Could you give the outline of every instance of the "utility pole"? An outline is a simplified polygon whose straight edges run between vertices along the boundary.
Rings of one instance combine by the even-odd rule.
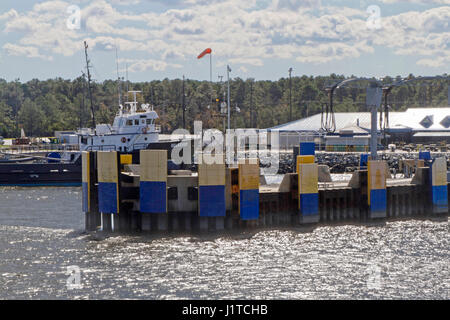
[[[220,90],[224,89],[223,95],[223,99],[221,103],[220,101],[219,112],[221,118],[222,116],[223,122],[223,131],[225,134],[226,130],[226,127],[225,116],[222,112],[222,103],[224,102],[225,98],[225,91],[223,83],[223,77],[225,76],[218,75],[218,77],[220,81]],[[219,92],[219,96],[220,98],[220,94]]]
[[[210,58],[210,85],[211,97],[210,101],[211,107],[212,109],[213,103],[213,89],[212,72],[212,53],[211,51]]]
[[[231,128],[230,121],[231,110],[230,103],[230,78],[229,73],[232,71],[228,64],[227,66],[227,72],[228,90],[228,97],[227,101],[228,111],[228,130],[232,129]]]
[[[88,46],[86,41],[84,41],[85,51],[86,63],[87,69],[88,83],[88,87],[90,100],[92,117],[94,130],[95,130],[96,126],[95,115],[93,101],[91,83],[90,64],[89,57],[88,59],[88,54],[87,49],[88,51]]]
[[[183,74],[182,91],[182,103],[183,121],[183,128],[186,129],[186,121],[185,114],[186,110],[185,101],[185,77]]]
[[[367,108],[371,110],[371,133],[370,144],[371,160],[377,160],[377,147],[378,143],[377,124],[377,109],[381,106],[382,100],[382,87],[368,87],[366,90],[366,104]]]
[[[292,76],[291,76],[293,69],[291,68],[287,71],[289,71],[289,84],[290,88],[289,95],[289,111],[290,109],[289,117],[289,121],[292,121]]]
[[[253,128],[254,128],[254,124],[253,117],[254,119],[253,110],[253,80],[251,80],[250,85],[250,127]]]
[[[127,87],[126,85],[127,91],[127,95],[128,97],[129,86],[128,71],[128,66],[126,63],[126,77]]]

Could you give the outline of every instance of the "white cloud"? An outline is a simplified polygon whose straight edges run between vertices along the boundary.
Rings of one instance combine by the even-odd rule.
[[[52,60],[52,57],[44,56],[46,55],[41,55],[38,48],[29,46],[21,46],[9,43],[6,43],[3,47],[8,55],[19,56],[25,56],[29,58],[38,58],[46,60]]]
[[[428,4],[450,4],[450,0],[378,0],[384,3],[388,3],[389,4],[405,2],[409,3]]]
[[[141,0],[111,0],[109,1],[113,4],[122,5],[126,6],[127,5],[133,5],[137,4],[141,2]]]
[[[229,60],[230,63],[243,64],[255,66],[263,66],[263,62],[261,59],[255,58],[249,58],[243,57],[241,58],[234,58]]]
[[[168,67],[175,68],[182,68],[182,65],[169,63],[161,60],[147,59],[119,59],[119,63],[126,63],[128,66],[128,72],[143,72],[148,70],[161,71],[165,71]],[[122,70],[122,72],[124,71],[126,70]]]
[[[249,69],[244,66],[242,66],[237,70],[240,72],[244,73],[248,73]]]
[[[5,20],[13,18],[18,16],[18,14],[16,10],[12,9],[2,14],[0,14],[0,21],[3,20]]]
[[[310,8],[321,7],[322,5],[322,1],[320,0],[274,0],[273,3],[275,8],[280,9],[284,9],[296,11],[300,8]]]
[[[82,12],[82,29],[70,31],[65,25],[68,16],[66,10],[72,3],[58,0],[40,2],[27,12],[19,13],[13,10],[0,15],[0,21],[5,21],[5,32],[22,34],[15,45],[20,48],[9,47],[10,52],[44,59],[55,54],[70,56],[81,51],[83,40],[87,40],[93,50],[112,50],[117,47],[132,58],[136,53],[147,58],[130,60],[130,71],[151,70],[163,71],[169,68],[177,68],[181,66],[177,61],[193,59],[207,47],[211,47],[217,63],[227,61],[242,66],[263,66],[265,59],[295,59],[300,62],[317,64],[340,60],[357,58],[365,54],[373,54],[375,46],[391,50],[397,55],[417,56],[418,64],[430,66],[448,66],[449,46],[449,35],[450,7],[444,6],[422,11],[410,11],[382,18],[380,30],[368,30],[366,23],[368,15],[365,11],[347,7],[325,6],[319,1],[305,0],[174,0],[170,4],[184,4],[160,13],[154,12],[131,13],[129,8],[121,7],[126,4],[135,4],[140,0],[98,0],[81,2]],[[432,3],[446,3],[450,0],[436,0]],[[387,3],[396,0],[382,0]],[[143,7],[146,1],[140,1]]]

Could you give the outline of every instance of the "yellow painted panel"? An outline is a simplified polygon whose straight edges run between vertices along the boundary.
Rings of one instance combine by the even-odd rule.
[[[166,150],[140,150],[140,177],[141,181],[167,182],[167,158],[168,158]]]
[[[370,196],[370,192],[371,190],[375,190],[386,189],[386,165],[385,161],[375,161],[369,160],[368,163],[368,191],[369,198]],[[370,198],[369,199],[369,204],[370,202]]]
[[[243,163],[239,163],[239,186],[241,190],[254,190],[259,189],[259,175],[260,177],[259,163],[258,159],[248,159]]]
[[[121,164],[132,164],[132,155],[120,155]]]
[[[447,184],[447,165],[446,158],[442,157],[440,158],[436,158],[434,161],[432,168],[432,185],[435,186],[446,186]]]
[[[118,183],[118,173],[117,152],[113,151],[106,152],[100,151],[97,153],[98,171],[98,181],[108,183]]]
[[[218,164],[217,163],[211,164],[206,164],[203,160],[201,165],[200,163],[198,166],[199,186],[210,186],[225,185],[225,164],[224,157],[222,163]]]
[[[318,164],[299,164],[298,182],[299,188],[299,194],[311,194],[318,193]]]
[[[307,155],[309,156],[297,156],[297,164],[301,163],[304,164],[310,164],[315,162],[315,156],[311,155]]]
[[[91,176],[89,174],[90,170],[90,163],[89,152],[82,152],[82,182],[89,183],[90,181],[89,177]]]

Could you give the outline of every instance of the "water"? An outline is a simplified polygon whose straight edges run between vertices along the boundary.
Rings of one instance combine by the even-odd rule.
[[[84,220],[81,211],[81,193],[79,188],[6,189],[0,189],[0,299],[118,299],[308,299],[417,299],[449,299],[450,280],[449,265],[450,260],[448,220],[434,221],[420,220],[400,221],[370,226],[355,225],[339,226],[321,226],[314,229],[277,230],[218,237],[205,237],[154,238],[134,236],[118,236],[105,238],[100,235],[88,235],[83,232]],[[67,266],[78,266],[81,272],[80,279],[81,288],[67,288]]]

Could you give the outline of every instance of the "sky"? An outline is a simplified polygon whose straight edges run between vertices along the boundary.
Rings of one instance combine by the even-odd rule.
[[[61,77],[69,80],[80,76],[85,67],[83,42],[87,40],[94,81],[117,78],[117,62],[120,77],[126,77],[126,69],[130,81],[147,81],[168,78],[210,79],[210,57],[196,58],[206,48],[212,48],[213,81],[218,81],[220,75],[226,77],[227,63],[231,69],[230,77],[253,78],[260,80],[275,80],[288,76],[288,68],[293,68],[292,76],[341,74],[371,77],[419,75],[428,76],[450,73],[450,0],[201,0],[68,0],[62,1],[0,0],[0,77],[9,81],[16,79],[23,81]]]

